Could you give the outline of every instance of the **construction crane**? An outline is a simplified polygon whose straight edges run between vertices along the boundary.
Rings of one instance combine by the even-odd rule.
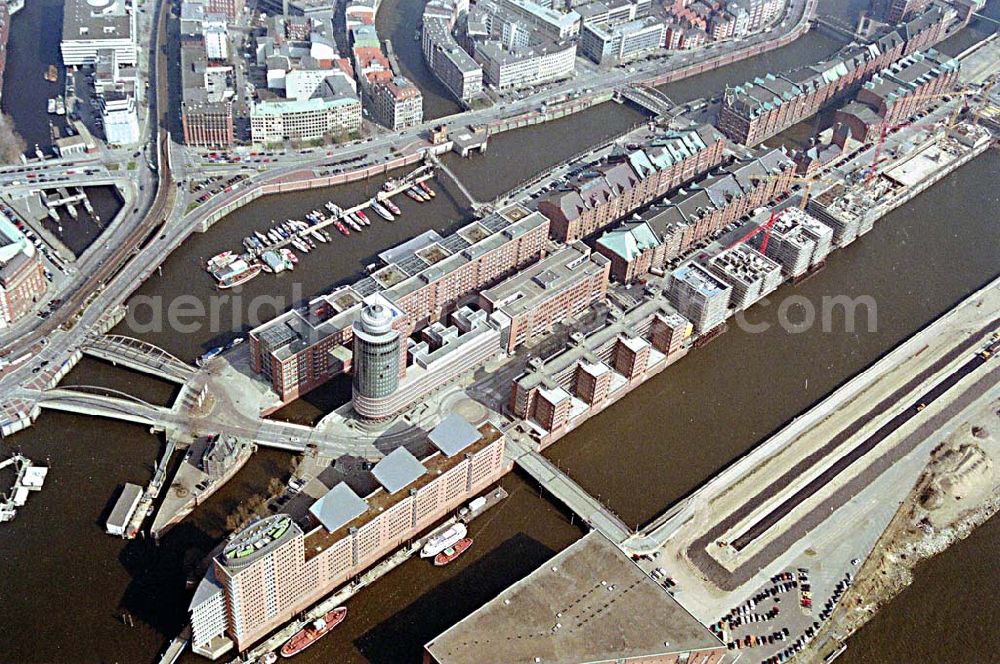
[[[765,255],[767,247],[774,224],[781,215],[782,211],[772,209],[768,221],[752,229],[726,247],[726,251],[744,243],[759,233],[763,231],[764,235],[759,251]]]
[[[906,120],[895,123],[883,122],[879,124],[879,138],[876,144],[871,166],[866,172],[864,180],[866,185],[870,183],[877,171],[877,167],[885,139],[888,135],[903,127],[913,127],[933,130],[943,126],[947,129],[954,127],[962,110],[967,106],[963,104],[956,104],[955,108],[944,125],[932,124],[921,124]],[[925,100],[939,98],[964,97],[976,95],[980,91],[966,87],[961,90],[943,93],[913,95],[910,99],[920,99]]]

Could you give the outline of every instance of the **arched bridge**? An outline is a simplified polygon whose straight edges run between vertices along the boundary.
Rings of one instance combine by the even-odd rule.
[[[616,97],[622,100],[627,100],[656,116],[667,114],[676,106],[669,97],[655,88],[638,84],[632,84],[616,89]]]
[[[196,369],[156,345],[124,335],[92,335],[87,337],[81,347],[83,352],[94,357],[110,362],[115,365],[119,364],[135,370],[182,384],[192,377]]]

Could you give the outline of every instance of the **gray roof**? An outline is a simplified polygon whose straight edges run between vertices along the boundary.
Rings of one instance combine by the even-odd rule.
[[[388,493],[393,494],[409,485],[428,471],[405,447],[399,447],[381,460],[374,466],[371,472],[378,481]]]
[[[311,506],[309,511],[328,531],[332,532],[367,511],[368,507],[367,503],[362,499],[346,484],[341,481]]]
[[[451,414],[439,423],[429,434],[429,439],[441,452],[450,457],[455,456],[469,446],[482,438],[481,433],[459,414]]]
[[[107,521],[108,526],[116,526],[123,529],[127,524],[128,520],[131,516],[136,504],[142,493],[142,487],[131,483],[126,483],[124,488],[114,507]]]

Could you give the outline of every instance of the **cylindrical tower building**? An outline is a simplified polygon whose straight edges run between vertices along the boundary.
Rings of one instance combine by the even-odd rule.
[[[352,394],[355,410],[360,417],[370,419],[380,419],[385,416],[377,408],[380,400],[394,393],[398,386],[400,367],[400,333],[392,328],[392,312],[387,306],[376,302],[363,307],[359,319],[353,323],[353,369]]]

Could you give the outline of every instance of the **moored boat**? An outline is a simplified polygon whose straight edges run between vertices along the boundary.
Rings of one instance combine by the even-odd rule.
[[[286,247],[282,247],[279,251],[287,270],[294,270],[294,265],[298,263],[298,258],[291,250]]]
[[[213,273],[218,282],[218,287],[222,289],[229,289],[245,283],[259,274],[262,268],[259,263],[248,263],[245,259],[241,258],[234,261],[220,270]]]
[[[461,540],[467,536],[467,528],[463,523],[459,522],[453,524],[447,528],[437,532],[428,537],[423,547],[420,552],[420,558],[426,558],[433,557],[450,547],[454,546]]]
[[[215,255],[206,262],[206,269],[209,271],[214,271],[227,265],[237,258],[236,254],[232,251],[227,250]]]
[[[338,221],[334,223],[335,228],[345,236],[349,236],[350,232],[343,223]]]
[[[337,607],[314,621],[292,636],[281,648],[281,656],[287,658],[292,657],[308,647],[324,636],[346,619],[347,607]]]
[[[361,231],[361,226],[350,217],[345,217],[345,221],[354,231],[359,232]]]
[[[418,185],[422,191],[432,198],[436,197],[436,192],[432,188],[427,185],[425,181],[420,181]]]
[[[409,198],[418,202],[424,202],[424,197],[419,194],[411,187],[404,192]]]
[[[196,366],[201,367],[210,360],[222,353],[226,348],[221,346],[219,347],[214,347],[195,360]]]
[[[382,217],[388,221],[393,221],[395,217],[393,215],[387,208],[383,206],[377,201],[373,199],[370,204],[370,206],[378,215]]]
[[[385,206],[385,207],[389,209],[394,215],[400,215],[401,211],[399,207],[388,198],[383,201]]]
[[[356,210],[353,214],[365,225],[370,225],[370,221],[367,216],[363,210]]]
[[[433,564],[436,566],[443,566],[448,564],[453,561],[473,545],[473,539],[469,538],[463,538],[453,545],[440,552],[434,557]]]

